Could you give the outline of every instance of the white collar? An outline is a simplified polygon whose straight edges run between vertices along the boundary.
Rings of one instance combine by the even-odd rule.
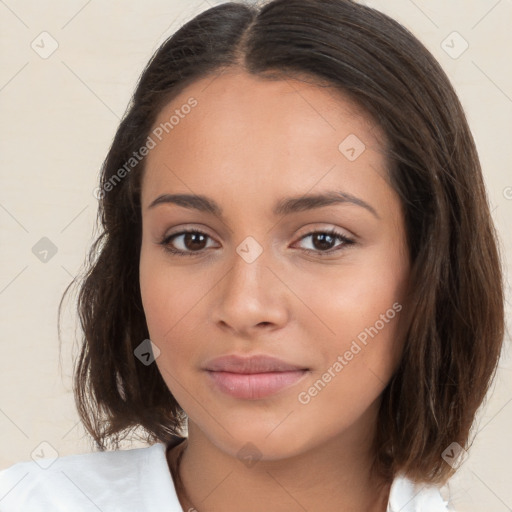
[[[449,511],[448,504],[441,495],[439,487],[431,485],[416,483],[401,474],[395,477],[390,490],[387,512],[445,512]]]

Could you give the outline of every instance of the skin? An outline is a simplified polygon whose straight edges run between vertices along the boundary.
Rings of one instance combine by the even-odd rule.
[[[231,69],[214,78],[201,79],[188,87],[161,111],[154,127],[165,121],[192,96],[199,103],[148,153],[141,193],[143,224],[140,265],[141,295],[151,339],[161,352],[155,361],[168,387],[188,415],[189,440],[168,453],[170,463],[184,450],[180,473],[190,500],[178,493],[184,510],[215,511],[385,511],[390,485],[369,471],[380,396],[396,368],[403,348],[402,328],[409,264],[401,202],[388,183],[386,161],[381,152],[386,141],[380,129],[346,97],[335,90],[294,79],[267,80]],[[310,369],[301,381],[265,399],[245,400],[226,395],[213,386],[201,366],[214,357],[230,354],[267,354]],[[395,302],[404,307],[353,357],[307,405],[298,400],[299,393],[306,391],[348,350],[359,334],[377,322]],[[362,199],[373,207],[378,217],[363,207],[346,202],[275,217],[272,211],[275,201],[284,197],[339,190]],[[148,207],[159,195],[174,193],[203,194],[215,200],[223,210],[224,218],[169,203]],[[174,256],[158,243],[166,236],[187,228],[195,228],[209,236],[198,241],[178,235],[169,245],[196,255]],[[365,143],[366,150],[351,162],[337,147],[351,133]],[[262,253],[250,264],[235,250],[250,235],[261,245]],[[347,246],[335,238],[327,245],[308,233],[333,229],[356,242]],[[259,460],[248,468],[236,455],[249,442],[257,448]]]

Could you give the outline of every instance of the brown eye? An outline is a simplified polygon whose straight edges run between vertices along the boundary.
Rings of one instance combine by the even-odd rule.
[[[197,230],[188,230],[173,234],[164,238],[160,243],[168,251],[177,255],[194,255],[197,253],[201,253],[206,247],[206,241],[211,238],[206,234]],[[175,247],[177,244],[178,248]]]
[[[320,255],[321,256],[331,254],[336,251],[341,250],[350,245],[354,245],[355,241],[349,238],[333,229],[333,230],[311,232],[301,238],[301,241],[311,237],[313,249],[302,249],[308,252],[312,252]],[[340,244],[335,245],[336,241],[340,241]]]
[[[183,234],[183,243],[186,248],[190,250],[199,250],[203,249],[205,244],[206,236],[201,233],[195,232],[187,233]]]
[[[331,249],[336,240],[332,235],[321,233],[317,233],[312,236],[313,245],[316,247],[314,248],[322,251]]]

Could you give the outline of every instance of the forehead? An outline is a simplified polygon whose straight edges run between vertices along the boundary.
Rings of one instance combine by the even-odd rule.
[[[222,185],[233,192],[242,188],[269,193],[274,189],[285,189],[289,192],[304,192],[321,180],[324,186],[344,183],[356,188],[365,179],[382,180],[386,170],[382,150],[385,144],[385,137],[379,126],[343,93],[333,87],[320,86],[312,81],[284,78],[271,80],[237,71],[228,71],[198,80],[186,88],[160,112],[150,134],[156,144],[147,156],[142,201],[147,204],[151,197],[166,188],[178,188],[184,192],[199,193],[209,186]]]

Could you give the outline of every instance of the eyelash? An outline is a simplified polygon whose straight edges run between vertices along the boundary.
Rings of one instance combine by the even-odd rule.
[[[308,253],[314,253],[319,256],[322,257],[330,255],[334,252],[342,250],[348,246],[355,244],[355,241],[338,232],[334,229],[328,229],[326,230],[319,230],[310,232],[301,237],[300,241],[313,235],[320,234],[328,235],[343,242],[344,243],[326,251],[322,251],[309,249],[301,249]],[[170,247],[170,244],[173,239],[179,236],[189,233],[204,235],[211,239],[211,237],[205,233],[196,229],[191,229],[189,230],[184,230],[165,237],[159,242],[159,245],[163,246],[164,250],[176,256],[194,256],[199,255],[204,252],[205,248],[197,251],[184,251]]]

